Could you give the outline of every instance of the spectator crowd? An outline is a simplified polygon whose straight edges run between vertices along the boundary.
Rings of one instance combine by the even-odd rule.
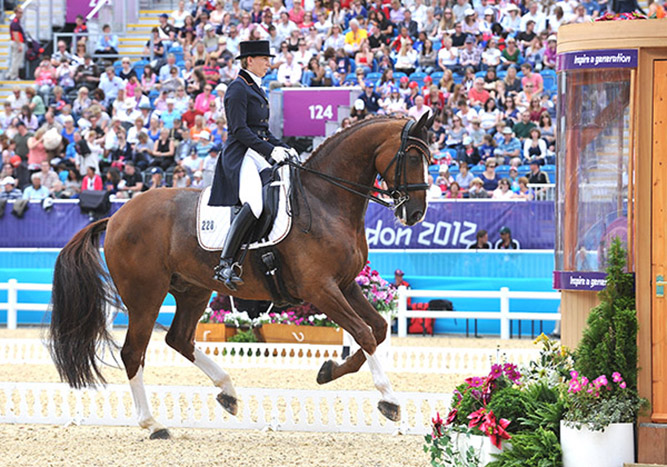
[[[269,74],[262,80],[266,90],[293,87],[360,86],[361,93],[341,127],[376,114],[418,118],[428,111],[437,117],[428,140],[438,169],[428,194],[433,198],[457,198],[534,199],[530,184],[550,182],[542,167],[554,164],[557,138],[554,122],[556,103],[555,65],[558,29],[564,24],[588,22],[610,10],[627,8],[622,0],[576,0],[515,2],[503,0],[350,0],[200,0],[195,3],[180,1],[175,12],[160,15],[145,44],[144,59],[135,62],[119,55],[119,39],[106,24],[98,38],[88,37],[84,18],[78,18],[73,43],[57,42],[52,56],[42,59],[34,74],[34,87],[16,87],[0,112],[2,162],[0,199],[71,198],[83,190],[107,190],[121,198],[162,186],[203,187],[211,184],[217,158],[227,137],[224,98],[227,86],[238,74],[239,42],[246,40],[269,40],[274,56]],[[19,26],[12,26],[12,40],[20,40]]]

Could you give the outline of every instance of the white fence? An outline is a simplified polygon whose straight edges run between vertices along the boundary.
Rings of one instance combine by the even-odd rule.
[[[428,432],[431,418],[436,411],[447,412],[450,402],[449,395],[424,393],[396,393],[402,412],[402,420],[397,423],[386,420],[376,409],[380,394],[376,391],[313,391],[285,389],[236,388],[239,399],[239,413],[235,418],[226,413],[215,399],[220,390],[214,387],[168,386],[146,386],[147,392],[156,419],[169,427],[244,429],[266,429],[292,431],[424,434]],[[129,385],[109,385],[99,390],[73,390],[61,383],[0,383],[0,423],[64,424],[137,426]]]
[[[401,373],[432,373],[478,375],[488,372],[491,363],[509,361],[518,365],[525,364],[539,355],[538,349],[496,349],[464,348],[383,346],[377,349],[387,371]],[[326,359],[341,360],[342,346],[291,344],[245,343],[217,343],[204,342],[196,344],[223,368],[258,368],[318,370]],[[38,339],[0,339],[0,365],[52,365],[51,358],[43,342]],[[193,364],[161,341],[152,341],[147,349],[146,358],[146,366],[175,367],[184,367]],[[110,363],[115,360],[111,355],[104,355],[104,361]],[[120,362],[120,358],[116,354],[116,361]]]
[[[44,303],[24,303],[18,301],[18,291],[36,291],[51,292],[52,288],[52,284],[20,283],[15,279],[10,279],[5,283],[0,283],[0,290],[7,290],[7,302],[0,302],[0,310],[7,310],[7,329],[17,329],[17,317],[18,311],[39,311],[46,312],[49,305]],[[160,314],[174,314],[176,306],[162,306],[160,310]],[[114,312],[117,310],[111,310]]]
[[[510,312],[510,299],[545,300],[561,300],[560,292],[523,292],[517,291],[511,292],[506,286],[498,291],[462,291],[414,290],[399,286],[398,327],[398,337],[405,337],[407,333],[407,318],[437,318],[460,319],[483,319],[500,320],[501,339],[510,339],[510,320],[519,320],[560,321],[561,317],[560,313],[519,312]],[[434,298],[461,298],[500,299],[500,311],[441,311],[407,310],[407,297]]]

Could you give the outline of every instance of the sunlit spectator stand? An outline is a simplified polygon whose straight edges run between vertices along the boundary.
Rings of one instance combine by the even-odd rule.
[[[667,463],[667,298],[664,291],[667,274],[667,223],[665,217],[667,196],[667,20],[631,20],[570,25],[560,28],[558,38],[558,88],[559,118],[557,224],[555,287],[561,289],[562,334],[564,345],[575,346],[581,337],[589,310],[598,303],[597,292],[604,284],[607,251],[612,239],[617,236],[627,243],[629,270],[635,273],[636,301],[639,323],[639,393],[651,401],[651,414],[642,419],[638,432],[639,462]]]

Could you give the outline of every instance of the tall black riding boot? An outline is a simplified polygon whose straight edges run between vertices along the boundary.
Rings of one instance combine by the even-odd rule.
[[[214,278],[224,283],[226,287],[233,291],[237,291],[237,286],[243,284],[241,277],[241,268],[235,262],[236,256],[243,242],[247,235],[254,226],[257,220],[252,211],[249,204],[245,203],[233,220],[226,238],[221,256],[220,263],[215,269],[215,273]],[[239,275],[236,274],[235,268],[238,269]]]

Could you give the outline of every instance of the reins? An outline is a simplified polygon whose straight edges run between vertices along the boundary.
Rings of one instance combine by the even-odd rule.
[[[403,128],[401,134],[401,146],[386,168],[380,175],[382,180],[386,180],[386,175],[391,167],[395,165],[394,182],[396,186],[386,189],[360,184],[346,179],[328,174],[305,166],[299,162],[289,159],[282,163],[290,166],[294,175],[294,183],[300,194],[305,195],[301,182],[299,172],[303,171],[317,176],[333,185],[353,194],[377,203],[383,206],[396,210],[410,199],[409,192],[414,191],[427,190],[429,186],[425,183],[411,184],[407,183],[406,154],[411,149],[416,149],[428,163],[430,151],[424,142],[408,134],[416,123],[410,119]],[[392,201],[387,201],[371,193],[373,191],[390,197]],[[298,215],[298,203],[293,203],[294,214]],[[307,198],[303,196],[306,205],[309,209]],[[311,222],[304,232],[308,232],[311,226]],[[294,195],[293,190],[290,197]]]

